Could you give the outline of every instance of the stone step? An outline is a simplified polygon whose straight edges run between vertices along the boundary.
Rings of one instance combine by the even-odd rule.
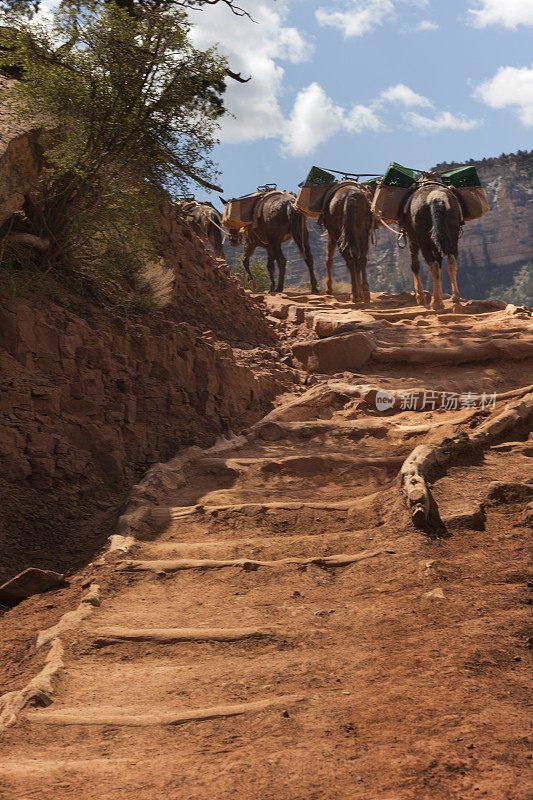
[[[257,639],[275,636],[274,631],[255,628],[149,628],[138,629],[111,626],[88,632],[95,646],[100,647],[117,644],[123,642],[144,642],[154,644],[166,644],[188,642],[235,642],[253,638]]]
[[[357,505],[353,499],[335,502],[305,501],[253,502],[228,503],[216,504],[197,504],[190,506],[157,506],[151,509],[150,520],[157,524],[168,524],[193,517],[214,517],[226,512],[255,517],[264,514],[289,511],[295,512],[305,508],[319,511],[348,512]]]
[[[25,717],[29,722],[52,725],[81,725],[85,726],[100,725],[109,725],[119,727],[174,726],[192,722],[197,722],[254,713],[302,702],[306,697],[299,695],[284,695],[246,703],[229,704],[197,709],[147,712],[143,709],[118,707],[101,706],[74,708],[61,708],[53,710],[31,710],[26,712]]]
[[[223,472],[230,471],[242,480],[246,480],[247,473],[251,472],[255,473],[259,472],[265,475],[280,474],[303,478],[318,472],[342,468],[356,471],[367,469],[399,470],[407,455],[391,455],[376,457],[354,456],[344,452],[319,452],[281,456],[244,456],[221,459],[204,459],[196,463],[198,470],[204,472],[218,471]]]
[[[153,572],[161,574],[196,569],[200,570],[238,567],[248,570],[254,570],[261,567],[272,568],[288,566],[315,565],[322,567],[340,567],[378,556],[384,552],[382,549],[373,551],[365,551],[355,554],[340,554],[328,556],[299,557],[290,557],[282,559],[269,561],[263,561],[251,559],[192,559],[160,560],[132,560],[119,563],[117,569],[124,572]]]
[[[298,535],[289,530],[275,534],[267,533],[248,539],[245,535],[250,529],[244,531],[226,530],[205,533],[206,539],[187,541],[181,541],[178,533],[172,533],[170,539],[138,542],[128,555],[138,560],[167,560],[175,558],[191,558],[195,559],[216,558],[227,559],[243,557],[254,558],[265,558],[271,561],[291,556],[302,556],[308,548],[316,549],[318,541],[322,546],[324,533],[320,530],[314,533]],[[332,531],[328,528],[328,547],[340,552],[346,548],[352,549],[354,544],[364,546],[368,536],[374,536],[371,530],[359,529],[355,535],[351,525],[345,520],[341,530]],[[243,538],[236,538],[234,533],[243,533]]]

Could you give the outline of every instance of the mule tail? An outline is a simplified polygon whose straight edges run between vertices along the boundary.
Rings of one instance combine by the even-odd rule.
[[[310,276],[311,288],[314,293],[318,292],[318,287],[316,277],[314,271],[314,261],[312,251],[309,242],[306,220],[303,214],[291,204],[287,207],[291,234],[307,266]]]
[[[358,200],[358,196],[354,193],[347,195],[345,199],[342,220],[341,232],[338,243],[339,249],[343,257],[357,260],[360,255],[360,249],[356,234],[356,221]]]
[[[307,255],[306,250],[306,244],[304,238],[304,231],[306,227],[305,219],[302,213],[295,209],[293,205],[289,204],[287,208],[288,212],[291,236],[294,240],[302,256],[305,259]]]
[[[455,255],[455,249],[452,240],[449,221],[448,207],[442,196],[435,196],[429,201],[432,224],[431,233],[431,239],[433,244],[438,252],[442,257],[446,257],[450,255]]]

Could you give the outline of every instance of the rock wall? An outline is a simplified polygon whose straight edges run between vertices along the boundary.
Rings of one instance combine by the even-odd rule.
[[[86,308],[82,314],[37,299],[0,307],[0,545],[2,552],[0,579],[29,566],[64,570],[93,552],[101,540],[113,532],[114,517],[128,489],[154,462],[171,458],[183,445],[210,445],[216,437],[256,420],[274,395],[293,384],[293,372],[279,361],[274,335],[260,310],[187,228],[174,220],[168,222],[165,234],[168,260],[176,268],[176,297],[168,310],[133,322],[118,318],[97,307]]]

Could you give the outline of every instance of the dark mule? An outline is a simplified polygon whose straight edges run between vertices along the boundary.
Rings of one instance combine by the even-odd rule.
[[[257,213],[255,226],[243,230],[229,229],[229,241],[232,246],[237,246],[244,241],[243,266],[251,286],[253,286],[253,277],[249,268],[250,259],[256,248],[261,247],[267,250],[267,266],[270,278],[270,292],[282,292],[284,287],[286,266],[286,259],[280,245],[293,238],[309,270],[312,293],[319,293],[314,268],[313,256],[309,244],[308,232],[304,216],[294,208],[295,196],[289,192],[270,192],[263,198],[259,198],[254,210],[254,217]],[[275,265],[276,261],[278,266],[278,281],[275,285]]]
[[[207,240],[212,247],[217,257],[225,260],[225,256],[223,248],[223,233],[221,227],[222,215],[208,202],[201,202],[193,201],[183,205],[181,209],[184,214],[198,234],[203,238]]]
[[[453,192],[442,184],[434,183],[427,185],[423,185],[410,196],[400,222],[402,228],[406,233],[409,241],[411,260],[411,267],[413,271],[417,303],[423,306],[426,302],[426,297],[419,273],[419,265],[418,254],[420,249],[431,271],[433,279],[433,295],[431,303],[432,308],[440,310],[444,308],[442,289],[442,260],[446,257],[452,289],[452,300],[455,310],[460,311],[460,295],[457,282],[457,260],[459,236],[464,219],[460,202]]]
[[[373,227],[374,220],[370,205],[370,194],[353,184],[340,187],[326,197],[321,217],[321,221],[328,232],[326,267],[326,294],[332,295],[332,267],[335,250],[338,246],[348,268],[351,279],[351,301],[356,302],[370,302],[370,294],[366,272],[366,268],[370,238]]]

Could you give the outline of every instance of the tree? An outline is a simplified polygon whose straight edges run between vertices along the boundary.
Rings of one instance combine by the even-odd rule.
[[[74,0],[64,0],[48,25],[29,22],[23,13],[15,12],[9,16],[9,27],[0,30],[0,41],[8,63],[21,65],[24,78],[12,91],[12,107],[21,117],[52,119],[57,134],[49,151],[39,204],[25,209],[33,233],[51,240],[51,248],[40,256],[47,266],[78,262],[82,275],[89,275],[93,266],[121,262],[120,275],[134,274],[139,253],[150,250],[155,236],[154,213],[158,201],[187,190],[191,180],[212,189],[215,169],[209,155],[216,141],[219,118],[225,113],[223,101],[227,63],[213,48],[204,51],[194,48],[188,38],[189,24],[185,10],[170,3],[144,9],[142,15],[133,15],[115,3],[98,2],[80,8]]]
[[[267,290],[270,284],[268,272],[264,261],[259,258],[255,258],[251,260],[249,267],[256,285],[256,291],[262,292]],[[244,286],[249,282],[243,264],[243,257],[242,253],[237,253],[234,257],[233,262],[230,266],[231,273],[240,279]]]

